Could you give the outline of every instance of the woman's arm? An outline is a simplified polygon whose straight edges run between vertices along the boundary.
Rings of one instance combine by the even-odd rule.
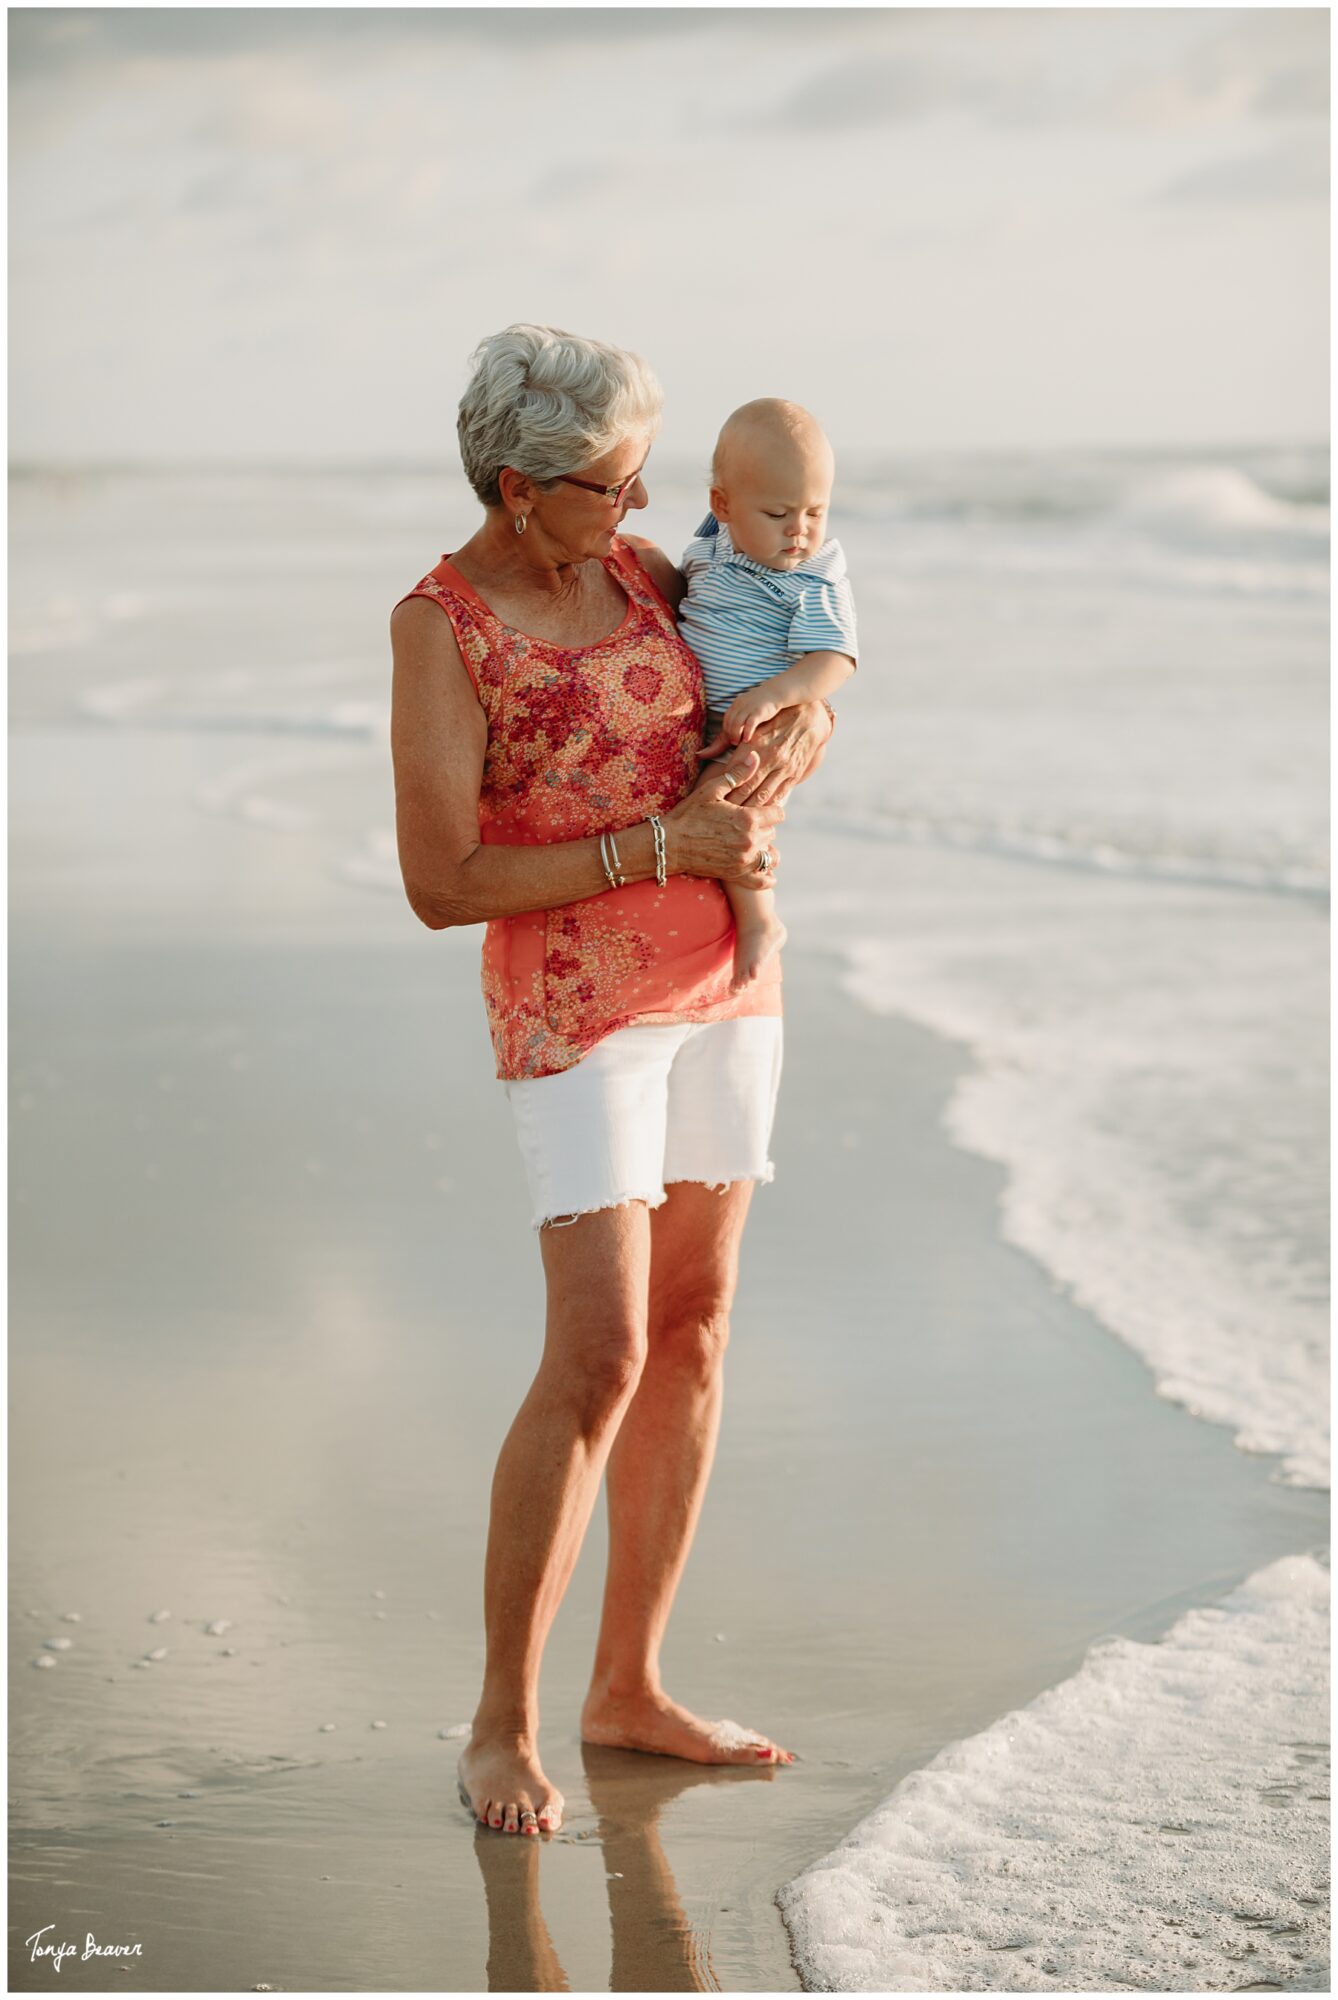
[[[432,930],[560,906],[595,895],[607,887],[597,836],[566,842],[521,845],[483,844],[479,837],[478,809],[487,739],[486,719],[445,613],[426,599],[410,599],[396,606],[391,618],[393,665],[391,724],[398,850],[407,899],[418,918]],[[777,869],[762,877],[755,866],[783,812],[778,805],[744,806],[723,799],[736,783],[754,776],[756,762],[746,750],[729,759],[717,785],[693,793],[664,818],[667,872],[711,876],[758,889],[775,883]],[[622,874],[629,883],[655,875],[653,831],[646,822],[616,833]]]

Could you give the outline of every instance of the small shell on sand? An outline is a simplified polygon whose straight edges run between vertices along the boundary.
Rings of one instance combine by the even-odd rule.
[[[61,1615],[63,1622],[71,1622],[76,1623],[81,1622],[81,1614],[75,1610]]]
[[[205,1631],[207,1636],[220,1636],[231,1628],[232,1621],[225,1619],[220,1619],[212,1622],[206,1626]]]
[[[328,1722],[319,1726],[320,1732],[325,1733],[333,1732],[338,1726],[332,1722]]]
[[[45,1669],[53,1668],[58,1664],[55,1655],[44,1653],[35,1658],[33,1663],[35,1667]]]
[[[152,1650],[144,1656],[147,1661],[157,1662],[163,1660],[168,1656],[169,1649],[165,1647],[161,1647]]]
[[[384,1729],[388,1726],[384,1720],[375,1720],[369,1725],[373,1729]]]
[[[230,1647],[221,1649],[221,1657],[235,1657],[238,1649]]]
[[[470,1736],[471,1730],[471,1723],[462,1723],[453,1726],[441,1728],[438,1732],[439,1740],[452,1739]]]
[[[726,1643],[726,1635],[722,1632],[717,1632],[714,1636],[715,1643]]]
[[[161,1623],[171,1619],[172,1614],[169,1609],[162,1609],[150,1615],[148,1622]]]
[[[371,1592],[372,1597],[379,1600],[383,1600],[386,1594],[384,1590],[380,1589],[376,1589]]]
[[[43,1647],[50,1651],[62,1651],[70,1649],[74,1643],[69,1637],[46,1638],[42,1643]]]

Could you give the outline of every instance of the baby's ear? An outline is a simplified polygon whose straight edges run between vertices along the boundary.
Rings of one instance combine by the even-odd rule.
[[[724,523],[728,521],[728,499],[723,489],[717,486],[711,486],[709,493],[709,501],[710,509],[717,521]]]

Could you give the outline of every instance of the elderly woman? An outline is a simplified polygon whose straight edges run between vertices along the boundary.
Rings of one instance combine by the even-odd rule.
[[[659,1649],[708,1481],[722,1409],[722,1366],[741,1237],[754,1182],[772,1178],[768,1147],[781,1063],[780,960],[742,992],[732,992],[733,922],[722,883],[764,886],[777,879],[773,831],[788,789],[815,769],[833,722],[821,702],[785,710],[744,750],[699,774],[704,704],[699,665],[674,625],[682,578],[658,548],[618,532],[628,511],[648,504],[643,476],[663,397],[639,357],[547,327],[515,325],[480,344],[458,418],[464,470],[485,511],[480,528],[394,608],[392,721],[399,855],[409,904],[429,928],[484,922],[483,986],[497,1066],[516,1120],[547,1283],[547,1329],[539,1368],[501,1449],[493,1482],[485,1577],[486,1664],[481,1698],[459,1766],[459,1792],[478,1822],[525,1835],[560,1827],[564,1800],[540,1765],[538,1687],[542,1651],[607,1469],[609,1558],[602,1624],[580,1730],[592,1742],[713,1763],[789,1763],[791,1754],[757,1732],[695,1716],[661,1686]]]

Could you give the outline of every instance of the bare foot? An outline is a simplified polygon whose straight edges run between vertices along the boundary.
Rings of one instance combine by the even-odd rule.
[[[527,1737],[512,1735],[478,1739],[473,1736],[459,1759],[457,1770],[462,1800],[480,1822],[505,1832],[527,1835],[557,1831],[561,1824],[564,1796],[545,1778],[535,1746]]]
[[[581,1718],[582,1740],[612,1747],[639,1750],[711,1764],[789,1764],[795,1756],[758,1732],[743,1729],[736,1722],[704,1720],[656,1689],[619,1696],[592,1689],[586,1699]]]
[[[756,979],[765,961],[783,946],[787,936],[786,926],[773,914],[769,916],[756,917],[744,924],[736,924],[736,942],[734,969],[730,991],[739,992]]]

